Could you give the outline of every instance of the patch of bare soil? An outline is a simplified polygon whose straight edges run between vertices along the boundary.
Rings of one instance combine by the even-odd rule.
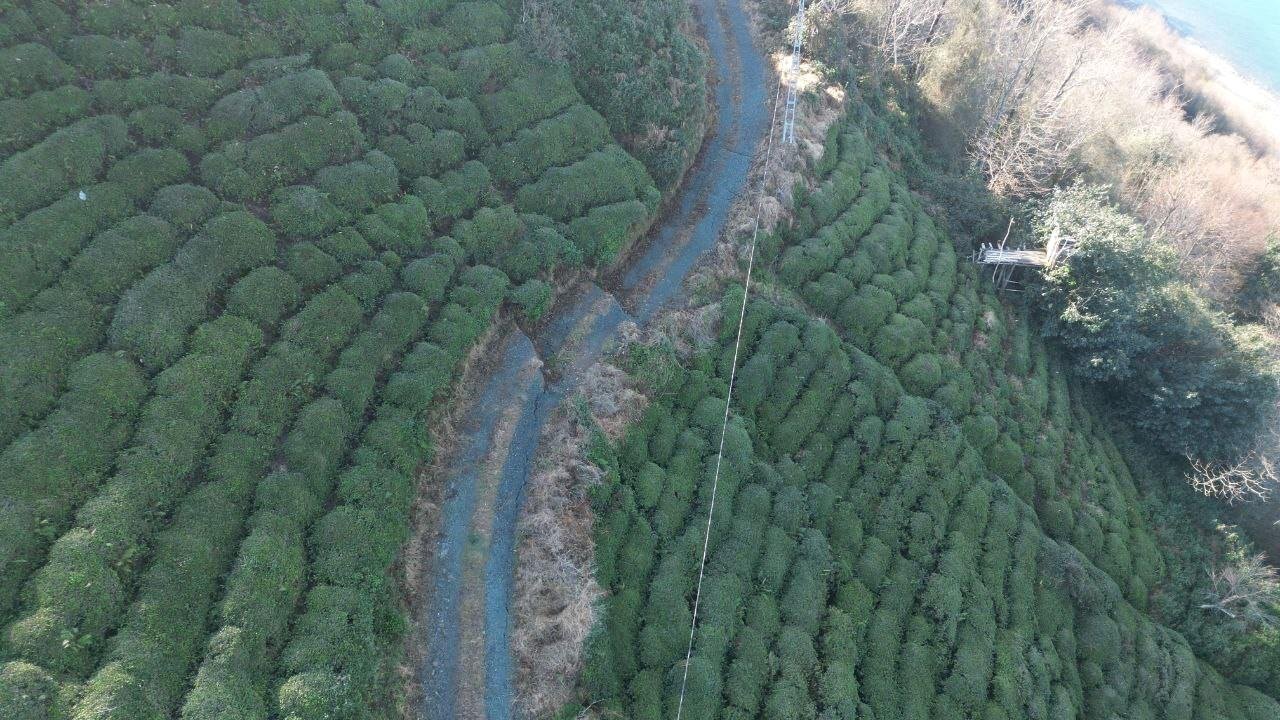
[[[597,604],[604,594],[594,577],[593,516],[587,490],[599,482],[604,472],[586,459],[595,426],[613,442],[643,412],[648,400],[630,385],[624,372],[603,361],[586,370],[578,397],[585,402],[565,402],[544,429],[535,468],[526,488],[526,498],[518,526],[519,543],[512,611],[512,649],[518,669],[516,701],[522,717],[538,718],[551,715],[570,701],[582,666],[585,641],[597,619]],[[633,325],[624,334],[624,343],[635,338]],[[579,411],[584,406],[589,419]]]

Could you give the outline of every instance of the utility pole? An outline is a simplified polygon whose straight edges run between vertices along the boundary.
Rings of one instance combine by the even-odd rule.
[[[788,78],[788,94],[785,106],[782,132],[781,137],[784,142],[794,145],[796,141],[794,128],[798,95],[799,70],[801,57],[802,45],[806,30],[805,5],[804,0],[798,0],[798,7],[796,19],[796,30],[794,39]]]

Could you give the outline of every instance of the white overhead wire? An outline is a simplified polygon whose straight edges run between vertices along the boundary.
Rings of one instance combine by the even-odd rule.
[[[711,529],[723,457],[725,440],[745,318],[745,312],[749,294],[761,217],[766,194],[779,101],[781,97],[782,83],[780,82],[775,97],[757,201],[754,225],[751,238],[748,262],[739,317],[720,439],[713,479],[692,613],[692,618],[677,709],[676,720],[681,720],[697,623],[701,592],[705,571]]]

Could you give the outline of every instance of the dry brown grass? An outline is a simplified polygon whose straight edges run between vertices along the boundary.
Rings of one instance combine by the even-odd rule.
[[[582,666],[585,641],[596,622],[598,603],[604,593],[594,578],[593,516],[587,490],[600,481],[603,471],[585,459],[594,426],[578,417],[573,403],[566,403],[544,431],[518,526],[519,542],[513,608],[512,650],[518,666],[517,702],[523,716],[534,718],[552,715],[570,701]],[[621,369],[599,362],[586,371],[580,387],[593,423],[614,441],[643,410],[648,401],[629,385]]]

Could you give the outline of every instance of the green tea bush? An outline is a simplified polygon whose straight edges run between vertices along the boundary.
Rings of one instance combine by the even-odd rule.
[[[49,90],[74,81],[76,77],[75,70],[45,45],[34,43],[23,43],[0,49],[0,92],[4,97],[20,97],[44,90]]]
[[[311,355],[286,340],[278,343],[255,365],[231,412],[234,430],[223,436],[207,466],[205,483],[185,499],[170,527],[158,538],[154,560],[141,581],[139,600],[116,636],[107,662],[89,682],[87,695],[78,702],[82,710],[116,704],[121,691],[117,683],[99,684],[99,679],[113,672],[123,673],[147,691],[147,697],[155,712],[168,713],[177,705],[204,635],[202,620],[210,609],[220,576],[232,560],[242,522],[260,476],[266,473],[275,441],[306,399],[306,389],[331,354]],[[336,403],[319,401],[302,410],[294,430],[305,439],[299,444],[313,451],[323,447],[335,458],[342,452],[341,436],[347,426]],[[346,337],[358,324],[359,316],[345,317],[345,324],[335,326],[331,315],[318,314],[304,317],[300,313],[299,322],[323,323],[325,331]],[[192,542],[206,542],[212,551],[193,553]],[[161,633],[172,640],[158,648],[150,639]],[[296,486],[286,498],[302,500],[300,510],[305,512],[307,496],[298,497]],[[368,371],[376,373],[379,357],[361,357],[373,367]],[[273,498],[282,488],[270,484],[264,497]],[[299,456],[297,443],[285,447],[295,461]],[[388,324],[375,318],[375,336]],[[318,467],[310,457],[306,467]],[[324,440],[336,433],[339,441]],[[318,509],[318,502],[311,502],[312,512]]]
[[[110,338],[114,346],[129,349],[149,368],[160,368],[175,359],[183,349],[187,333],[206,313],[208,300],[230,278],[265,263],[273,257],[276,249],[275,239],[263,223],[245,212],[221,214],[208,222],[200,233],[182,247],[171,262],[151,272],[122,297],[111,323]]]
[[[511,140],[520,129],[530,127],[542,120],[552,117],[574,104],[579,98],[569,75],[562,68],[530,68],[527,74],[510,80],[507,87],[497,92],[479,97],[476,103],[493,137],[500,141]]]
[[[234,66],[242,59],[244,50],[242,42],[235,37],[221,31],[195,26],[185,26],[180,31],[176,44],[174,57],[178,69],[186,74],[201,77],[210,77],[218,75]]]
[[[169,223],[150,215],[136,215],[97,235],[69,264],[59,280],[63,287],[73,288],[88,298],[101,303],[110,303],[147,272],[169,259],[180,243],[180,236]]]
[[[121,77],[136,74],[148,66],[148,60],[145,49],[141,43],[132,38],[115,38],[102,35],[80,35],[69,39],[61,45],[62,55],[83,74],[91,78]]]
[[[491,180],[488,168],[478,161],[468,161],[455,170],[449,170],[438,179],[426,176],[418,177],[413,184],[414,193],[422,199],[434,224],[438,227],[445,223],[460,219],[480,206],[489,197]]]
[[[129,143],[123,121],[117,116],[99,116],[86,119],[59,130],[31,148],[6,158],[0,166],[0,223],[11,224],[21,215],[48,203],[69,190],[93,182],[107,166],[110,157],[125,150]]]
[[[401,271],[401,281],[406,289],[418,295],[431,304],[444,300],[445,293],[457,268],[457,260],[444,253],[435,253],[425,258],[421,258],[406,264]]]
[[[220,84],[219,80],[211,78],[190,77],[161,72],[150,75],[120,79],[97,80],[94,84],[92,92],[95,106],[107,112],[125,114],[144,108],[156,106],[167,106],[189,113],[197,113],[206,109],[229,89]]]
[[[37,418],[53,405],[68,368],[97,345],[105,332],[105,318],[93,302],[110,302],[140,274],[168,258],[178,240],[164,222],[148,216],[138,216],[97,237],[70,265],[60,286],[41,295],[39,306],[13,317],[0,334],[7,341],[0,355],[5,360],[0,380],[4,384],[5,422],[0,428],[9,440],[30,420]]]
[[[7,155],[34,145],[51,131],[84,117],[90,112],[91,96],[86,90],[74,85],[66,85],[50,90],[38,91],[24,97],[0,100],[0,127],[7,128],[0,142],[0,151]]]
[[[91,668],[105,636],[122,619],[128,600],[122,589],[137,569],[130,561],[138,545],[147,541],[157,529],[156,509],[171,509],[182,495],[188,476],[195,468],[221,416],[220,409],[237,387],[242,369],[261,340],[261,332],[247,320],[226,316],[202,326],[195,335],[190,353],[154,378],[155,393],[143,409],[133,444],[116,461],[114,474],[78,513],[78,526],[60,537],[49,551],[49,560],[32,579],[32,601],[26,613],[8,629],[8,641],[15,654],[58,672],[84,673]],[[61,642],[67,636],[78,638],[73,644]],[[82,587],[83,578],[94,578]]]
[[[589,209],[597,206],[634,199],[652,202],[656,208],[656,193],[651,197],[652,183],[642,165],[616,145],[596,152],[569,166],[549,169],[538,181],[520,188],[516,195],[516,207],[522,212],[546,215],[561,222],[581,215]]]
[[[326,74],[315,68],[278,77],[260,86],[239,91],[222,97],[209,110],[206,128],[211,140],[218,141],[256,135],[279,128],[308,115],[326,116],[340,109],[342,99]]]
[[[512,20],[498,3],[483,0],[472,2],[463,2],[455,4],[440,17],[439,21],[446,37],[450,38],[451,46],[455,48],[484,45],[503,42],[512,28]]]
[[[131,199],[137,202],[149,196],[160,188],[186,179],[191,169],[186,157],[180,152],[168,148],[162,149],[146,148],[121,159],[115,163],[107,173],[107,180],[123,189]]]
[[[264,266],[251,271],[233,285],[227,295],[226,310],[230,313],[252,320],[264,328],[274,327],[279,320],[301,301],[301,286],[290,274],[274,266]]]
[[[84,189],[85,199],[81,201],[78,192],[32,213],[0,233],[8,258],[7,262],[0,266],[0,302],[13,307],[20,306],[55,279],[65,263],[71,259],[93,233],[120,219],[133,209],[122,188],[112,184],[104,183]]]
[[[237,200],[256,199],[326,165],[348,161],[358,154],[363,144],[363,136],[354,115],[341,111],[326,117],[309,117],[273,133],[264,134],[246,142],[235,141],[227,143],[217,152],[206,155],[201,162],[200,169],[203,183],[224,197]]]
[[[655,208],[638,200],[629,200],[593,207],[586,215],[574,218],[569,224],[568,236],[584,257],[589,258],[600,264],[608,264],[618,257],[627,247],[647,226]]]
[[[603,147],[609,140],[608,127],[603,118],[588,106],[578,104],[555,116],[541,121],[532,127],[519,130],[513,139],[495,148],[485,160],[497,180],[507,186],[516,187],[535,180],[552,167],[568,165]]]
[[[0,455],[0,492],[6,499],[0,526],[0,546],[4,552],[4,571],[0,578],[0,617],[7,617],[14,605],[19,587],[38,563],[50,541],[50,533],[37,531],[42,527],[57,533],[64,531],[74,509],[91,494],[118,451],[129,438],[136,413],[145,396],[146,385],[139,369],[129,359],[106,352],[86,357],[69,370],[68,390],[40,427],[22,436]]]
[[[399,192],[398,173],[394,162],[385,154],[376,150],[367,153],[363,159],[342,165],[323,168],[316,174],[315,185],[328,201],[345,213],[352,214],[366,212],[378,204],[393,200]]]
[[[348,217],[329,200],[327,194],[310,185],[296,185],[278,189],[272,193],[269,199],[271,217],[274,224],[284,237],[292,239],[316,238],[331,232]]]
[[[215,213],[218,207],[217,197],[207,188],[190,184],[179,184],[162,188],[156,191],[149,208],[149,213],[164,220],[184,232],[192,232],[202,225]]]
[[[424,125],[414,123],[404,128],[403,134],[385,136],[378,142],[378,148],[392,159],[399,170],[402,179],[408,181],[421,176],[434,176],[461,164],[465,157],[465,141],[463,135],[456,131],[447,129],[434,130]]]
[[[543,6],[555,29],[565,40],[568,63],[583,96],[605,116],[615,136],[626,139],[627,149],[641,161],[662,189],[672,188],[692,161],[701,141],[706,120],[706,58],[688,32],[690,18],[687,4],[663,1],[628,3],[609,0],[585,5],[569,2],[553,2]],[[527,46],[542,47],[544,40],[537,36],[537,23],[528,23],[523,40]],[[628,22],[613,21],[624,16]]]
[[[375,248],[409,255],[418,254],[431,237],[431,221],[422,200],[413,195],[406,195],[400,202],[381,205],[358,222],[357,227],[363,238]]]

